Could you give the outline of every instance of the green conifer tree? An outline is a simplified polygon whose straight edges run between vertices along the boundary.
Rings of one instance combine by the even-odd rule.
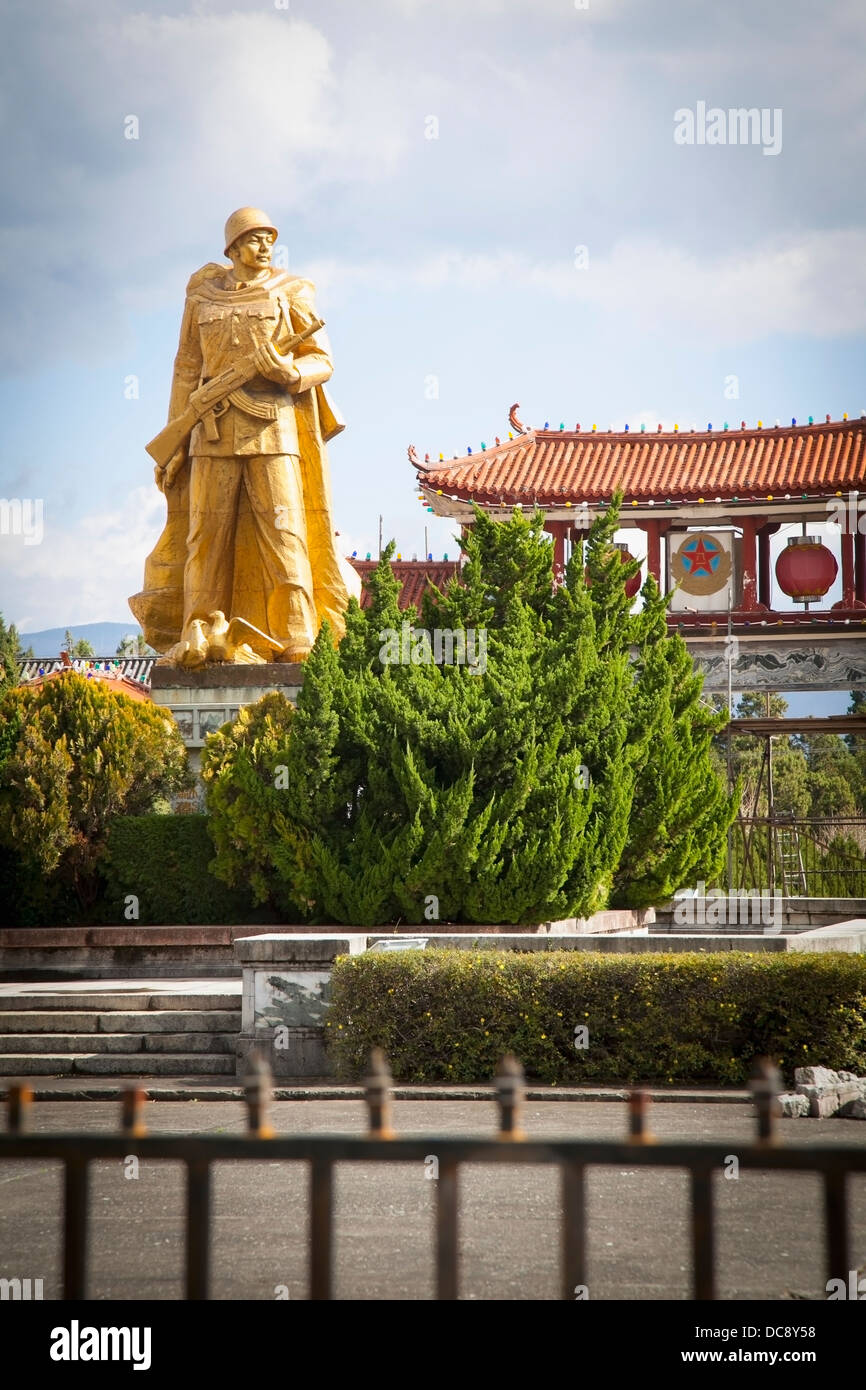
[[[685,643],[678,634],[668,634],[665,620],[666,602],[651,575],[642,589],[644,605],[635,622],[637,648],[634,723],[649,735],[637,773],[627,841],[617,870],[612,900],[615,905],[641,907],[662,903],[683,885],[715,880],[725,861],[728,829],[740,800],[738,786],[729,797],[714,760],[712,740],[728,722],[727,710],[717,712],[701,699],[702,677],[696,673]]]
[[[203,765],[218,852],[216,871],[232,883],[247,871],[259,895],[289,901],[304,918],[369,925],[424,922],[525,923],[591,913],[606,905],[613,891],[644,903],[668,896],[696,862],[714,862],[720,790],[703,765],[690,781],[666,757],[703,758],[720,719],[703,708],[685,648],[667,637],[662,599],[650,585],[645,616],[632,617],[624,585],[638,564],[624,565],[612,543],[617,521],[616,503],[592,528],[584,557],[578,546],[558,589],[553,585],[552,548],[540,514],[495,523],[479,511],[462,545],[465,559],[460,578],[425,595],[420,623],[414,609],[400,611],[389,546],[367,584],[371,603],[364,609],[351,602],[339,651],[325,625],[308,660],[295,716],[269,727],[254,711],[246,733],[225,729],[205,750]],[[648,802],[634,819],[635,787],[657,796],[661,767],[676,807],[667,820]],[[271,785],[276,760],[285,761],[283,792]],[[694,794],[698,775],[704,780],[704,804]],[[459,659],[436,659],[450,644]],[[475,668],[458,657],[476,652]],[[624,856],[630,855],[628,873],[618,873]]]
[[[2,614],[0,614],[0,697],[8,689],[18,683],[19,673],[18,660],[20,644],[19,634],[14,624],[7,626]]]

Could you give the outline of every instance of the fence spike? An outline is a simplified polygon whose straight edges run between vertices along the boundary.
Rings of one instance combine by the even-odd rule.
[[[392,1126],[392,1076],[385,1052],[378,1047],[371,1050],[368,1076],[364,1078],[365,1098],[369,1113],[370,1133],[379,1138],[392,1138],[394,1133]]]
[[[650,1101],[649,1094],[646,1090],[639,1088],[634,1088],[629,1091],[628,1101],[629,1109],[629,1143],[646,1144],[655,1142],[655,1138],[648,1126]]]
[[[7,1123],[8,1131],[19,1133],[25,1129],[30,1105],[33,1098],[33,1092],[27,1084],[14,1084],[9,1086],[7,1094]]]
[[[124,1088],[122,1095],[122,1129],[125,1134],[136,1137],[144,1136],[147,1131],[142,1112],[144,1103],[147,1098],[147,1092],[142,1088],[134,1086]]]
[[[524,1074],[522,1065],[517,1057],[510,1053],[503,1056],[497,1066],[495,1077],[497,1100],[500,1112],[499,1137],[508,1140],[522,1140],[525,1136],[522,1126],[522,1108],[525,1097]]]
[[[269,1063],[259,1048],[253,1048],[248,1055],[244,1089],[248,1122],[247,1127],[248,1133],[259,1138],[274,1138],[274,1131],[269,1122],[269,1108],[272,1098],[272,1073]]]
[[[777,1142],[777,1137],[774,1131],[774,1121],[780,1110],[777,1098],[784,1088],[782,1076],[772,1059],[767,1057],[761,1057],[755,1061],[749,1086],[756,1108],[759,1144],[771,1144]]]

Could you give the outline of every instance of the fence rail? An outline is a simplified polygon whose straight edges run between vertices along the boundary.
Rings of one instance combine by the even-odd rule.
[[[731,887],[752,891],[778,888],[784,896],[827,897],[866,897],[866,817],[792,817],[777,812],[772,816],[742,815],[731,825]]]
[[[186,1299],[203,1301],[209,1297],[211,1265],[212,1164],[222,1161],[298,1160],[309,1164],[310,1299],[327,1300],[334,1298],[334,1165],[343,1162],[423,1162],[434,1145],[439,1163],[436,1215],[436,1287],[438,1299],[454,1300],[459,1296],[459,1170],[462,1163],[557,1164],[561,1175],[561,1299],[572,1301],[577,1287],[587,1287],[586,1171],[591,1166],[674,1167],[689,1171],[693,1299],[711,1300],[716,1297],[715,1215],[711,1180],[731,1156],[732,1143],[660,1142],[649,1131],[647,1094],[637,1089],[629,1095],[629,1135],[622,1141],[573,1139],[533,1140],[522,1130],[523,1073],[515,1058],[504,1058],[494,1083],[500,1126],[495,1136],[400,1138],[391,1126],[391,1077],[383,1054],[374,1054],[365,1084],[370,1127],[367,1136],[276,1135],[269,1124],[270,1072],[259,1058],[246,1084],[247,1132],[239,1135],[163,1136],[146,1133],[141,1115],[146,1092],[131,1086],[123,1096],[120,1131],[115,1135],[27,1133],[26,1122],[31,1098],[27,1086],[11,1086],[7,1094],[8,1131],[0,1135],[0,1159],[56,1159],[65,1164],[63,1298],[86,1299],[89,1225],[89,1163],[100,1160],[126,1158],[133,1151],[140,1160],[179,1161],[186,1165]],[[866,1150],[847,1146],[782,1146],[774,1124],[781,1079],[769,1062],[760,1064],[751,1084],[757,1119],[755,1142],[735,1147],[740,1168],[820,1173],[824,1190],[825,1264],[828,1279],[847,1279],[850,1267],[847,1172],[866,1172]]]

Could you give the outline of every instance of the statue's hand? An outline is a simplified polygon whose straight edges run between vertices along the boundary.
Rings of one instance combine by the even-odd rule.
[[[268,379],[280,385],[288,387],[297,386],[300,380],[300,372],[294,363],[291,355],[281,356],[270,344],[262,344],[254,347],[253,358],[254,362],[259,372]]]
[[[156,484],[160,491],[165,492],[172,487],[178,474],[187,461],[187,457],[185,448],[179,448],[165,466],[157,464],[154,473]]]

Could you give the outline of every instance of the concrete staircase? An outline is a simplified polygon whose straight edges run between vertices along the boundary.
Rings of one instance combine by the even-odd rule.
[[[157,983],[119,990],[93,982],[92,993],[84,986],[71,990],[18,986],[15,992],[0,993],[0,1078],[15,1079],[36,1076],[177,1077],[236,1076],[235,1040],[241,1025],[241,989],[231,989],[232,982],[214,982],[218,988],[197,990],[193,980],[183,992]]]

